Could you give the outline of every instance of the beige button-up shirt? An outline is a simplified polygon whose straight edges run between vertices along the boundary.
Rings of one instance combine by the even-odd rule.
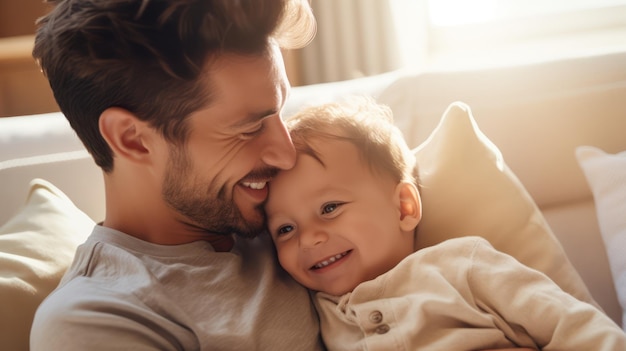
[[[417,252],[407,257],[393,269],[373,280],[362,283],[352,292],[340,297],[317,292],[315,302],[320,316],[323,339],[329,350],[475,350],[521,346],[549,350],[626,350],[626,335],[609,317],[592,305],[579,301],[562,290],[544,274],[523,265],[509,255],[496,251],[486,240],[476,237],[466,237],[451,240]]]

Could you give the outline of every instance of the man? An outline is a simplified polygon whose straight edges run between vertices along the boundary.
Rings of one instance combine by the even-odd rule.
[[[31,350],[162,350],[249,349],[296,350],[320,349],[317,320],[305,290],[277,268],[269,240],[256,237],[264,226],[264,217],[260,209],[267,196],[267,184],[277,171],[293,167],[296,153],[279,114],[290,89],[279,48],[305,45],[314,34],[315,24],[307,0],[60,0],[49,14],[40,19],[33,54],[47,77],[60,107],[104,174],[107,215],[77,252],[75,259],[59,286],[38,308],[31,334]]]

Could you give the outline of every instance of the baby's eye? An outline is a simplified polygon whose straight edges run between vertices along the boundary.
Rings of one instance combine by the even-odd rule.
[[[285,225],[280,227],[279,227],[276,232],[276,235],[279,236],[284,235],[294,230],[294,227],[291,225]]]
[[[342,204],[338,203],[327,203],[322,206],[322,214],[328,214],[333,212]]]

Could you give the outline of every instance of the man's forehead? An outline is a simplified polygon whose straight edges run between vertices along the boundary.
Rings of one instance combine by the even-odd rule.
[[[273,63],[266,58],[262,57],[237,56],[237,60],[227,62],[228,56],[222,56],[219,62],[213,63],[205,75],[205,84],[207,92],[210,96],[210,103],[206,108],[237,116],[237,121],[232,121],[238,125],[243,125],[279,113],[285,102],[290,86],[285,76],[279,72]]]

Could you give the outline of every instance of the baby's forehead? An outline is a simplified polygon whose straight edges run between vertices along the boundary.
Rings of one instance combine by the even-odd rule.
[[[362,151],[358,149],[356,144],[343,135],[325,133],[322,135],[317,135],[309,137],[306,141],[302,142],[294,141],[294,143],[298,157],[303,156],[309,156],[314,158],[321,164],[325,166],[326,164],[325,160],[338,154],[351,154],[353,149],[362,159]]]

